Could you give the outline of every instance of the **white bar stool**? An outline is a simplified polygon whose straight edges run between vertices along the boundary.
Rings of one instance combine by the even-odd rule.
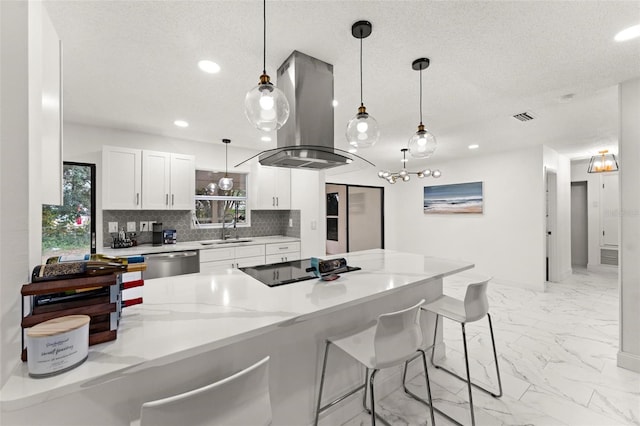
[[[269,379],[268,368],[269,356],[259,362],[227,378],[194,390],[159,400],[143,403],[141,410],[140,426],[169,426],[182,425],[186,426],[223,425],[227,426],[268,425],[272,422],[272,413],[269,390]]]
[[[385,314],[379,316],[376,324],[357,332],[326,340],[317,407],[314,425],[318,424],[320,413],[359,391],[364,389],[363,404],[365,409],[371,416],[371,424],[375,426],[376,418],[385,424],[390,424],[375,412],[374,379],[377,372],[381,369],[399,365],[415,357],[417,351],[422,357],[429,403],[431,403],[431,393],[425,351],[421,349],[423,336],[419,321],[420,309],[424,302],[424,298],[416,305],[399,311]],[[332,343],[365,366],[365,383],[323,406],[321,404],[329,348]],[[371,406],[370,410],[366,407],[367,391],[367,384],[369,384],[370,402]],[[435,424],[434,414],[431,408],[430,413],[432,424]]]
[[[467,383],[472,425],[475,425],[475,419],[472,392],[472,385],[496,398],[502,397],[502,388],[491,318],[488,312],[489,306],[486,293],[490,278],[485,281],[469,284],[466,290],[464,301],[443,295],[437,299],[422,306],[423,310],[436,314],[435,328],[431,356],[431,361],[434,366]],[[472,382],[470,376],[465,324],[477,321],[485,317],[487,316],[489,324],[499,392],[495,393]],[[457,322],[461,324],[464,349],[466,373],[466,379],[444,367],[436,364],[434,359],[438,322],[441,316]],[[404,391],[416,399],[421,399],[407,389],[403,379]],[[440,413],[456,423],[460,423],[436,409]],[[421,401],[426,404],[426,400]]]

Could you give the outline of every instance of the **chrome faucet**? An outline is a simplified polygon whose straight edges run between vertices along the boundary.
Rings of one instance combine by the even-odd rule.
[[[230,201],[231,205],[230,206],[234,211],[227,213],[225,208],[225,213],[223,214],[222,223],[222,240],[226,240],[231,237],[230,233],[225,232],[230,226],[226,226],[226,220],[227,216],[231,215],[234,230],[234,234],[236,239],[238,238],[237,233],[238,205],[236,201]]]

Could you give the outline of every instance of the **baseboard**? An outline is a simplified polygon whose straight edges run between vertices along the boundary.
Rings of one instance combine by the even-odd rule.
[[[364,411],[362,405],[362,400],[363,396],[362,392],[359,392],[321,414],[319,423],[333,425],[343,424]],[[402,375],[403,370],[400,366],[392,369],[381,370],[379,375],[376,376],[375,383],[375,393],[377,402],[393,392],[401,391]],[[415,377],[422,372],[422,364],[420,360],[416,359],[410,365],[407,374],[407,383]],[[446,344],[438,344],[436,348],[435,355],[435,359],[441,359],[445,356],[446,348]],[[431,350],[425,352],[428,360],[428,368],[432,368],[430,361]],[[331,397],[335,398],[337,396],[333,395]],[[323,400],[323,405],[327,402]]]
[[[617,355],[617,365],[622,368],[630,370],[635,372],[640,373],[640,356],[626,352],[619,351]]]
[[[587,267],[587,271],[600,272],[611,272],[617,270],[618,270],[619,266],[617,265],[594,264],[588,264]]]

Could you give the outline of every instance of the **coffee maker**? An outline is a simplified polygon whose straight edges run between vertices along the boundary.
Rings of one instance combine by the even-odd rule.
[[[155,246],[162,246],[163,244],[163,224],[157,222],[152,224],[152,245]]]

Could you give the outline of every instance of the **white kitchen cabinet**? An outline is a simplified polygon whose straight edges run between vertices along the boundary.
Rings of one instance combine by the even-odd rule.
[[[170,165],[171,154],[163,152],[150,151],[144,150],[142,153],[142,205],[144,209],[155,210],[164,210],[169,208],[171,164]]]
[[[265,263],[269,264],[290,261],[299,260],[301,256],[300,253],[300,242],[288,242],[286,243],[282,243],[266,244],[265,253]]]
[[[43,204],[63,205],[63,152],[63,142],[62,125],[63,121],[62,92],[62,43],[44,7],[42,13],[42,120],[41,155],[42,159],[41,166],[41,191]]]
[[[266,167],[257,165],[253,170],[253,182],[252,191],[255,201],[253,208],[259,210],[290,210],[291,206],[291,174],[289,168]]]
[[[260,265],[265,263],[265,244],[255,244],[252,245],[206,249],[200,251],[200,272],[209,272],[216,269],[223,268],[236,268]]]
[[[176,210],[192,210],[194,207],[195,183],[195,157],[191,155],[177,154],[173,153],[170,162],[171,167],[170,182],[171,195],[170,200],[170,208]]]
[[[195,193],[195,157],[190,155],[177,154],[145,150],[104,146],[103,151],[103,209],[120,210],[136,209],[157,210],[189,210],[193,208],[193,197]]]
[[[168,209],[179,210],[189,210],[193,208],[193,197],[195,193],[195,157],[190,155],[177,154],[153,151],[142,150],[142,208],[152,210],[164,210]]]
[[[142,163],[142,150],[118,147],[103,146],[102,157],[102,208],[109,210],[138,210],[142,208],[141,190],[142,175],[141,171]]]

